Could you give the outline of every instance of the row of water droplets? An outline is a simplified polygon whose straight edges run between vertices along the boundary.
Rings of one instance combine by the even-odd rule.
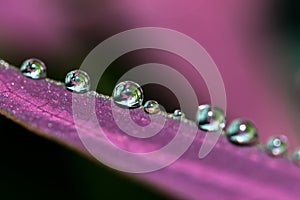
[[[199,129],[208,132],[217,132],[224,133],[231,143],[242,146],[250,146],[259,144],[257,130],[251,121],[240,119],[234,119],[224,131],[226,121],[224,113],[220,108],[206,104],[198,106],[196,114],[195,121]],[[144,95],[142,88],[137,83],[130,81],[125,81],[116,85],[113,91],[112,98],[115,104],[123,108],[132,109],[142,107],[146,113],[153,115],[161,112],[160,106],[158,102],[154,100],[147,100],[143,106]],[[81,70],[74,70],[67,73],[65,80],[65,86],[67,90],[77,93],[84,93],[89,91],[91,86],[89,75],[85,72]],[[24,76],[34,79],[41,79],[46,78],[46,65],[38,59],[32,58],[23,62],[20,69]],[[288,151],[287,139],[284,135],[270,138],[264,148],[268,154],[274,157],[281,157],[286,156]],[[183,111],[176,109],[173,114],[167,116],[176,119],[186,119]],[[300,147],[293,154],[291,158],[296,164],[300,165]],[[6,67],[7,63],[2,60],[0,64]]]

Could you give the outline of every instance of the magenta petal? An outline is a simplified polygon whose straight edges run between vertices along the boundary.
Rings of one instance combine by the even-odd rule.
[[[199,131],[193,143],[183,156],[168,167],[157,171],[143,174],[126,174],[132,177],[145,181],[160,189],[180,198],[201,199],[299,199],[300,193],[299,187],[300,183],[300,168],[296,166],[286,158],[276,159],[269,157],[261,149],[254,147],[245,148],[232,145],[222,135],[213,151],[205,158],[200,160],[197,155],[205,134]],[[14,68],[1,66],[0,71],[0,112],[6,116],[21,124],[35,133],[54,140],[90,156],[82,143],[75,127],[72,112],[72,93],[60,85],[48,80],[33,80],[25,77]],[[169,142],[175,134],[174,129],[179,123],[175,120],[167,119],[166,124],[160,135],[146,142],[129,136],[125,136],[112,120],[110,105],[110,101],[100,97],[96,97],[96,114],[108,137],[114,144],[132,151],[143,152],[159,148]],[[82,119],[87,121],[82,126],[86,134],[95,140],[99,139],[93,131],[94,122],[87,119]],[[145,125],[145,113],[141,110],[135,109],[132,117],[138,124]],[[122,136],[122,140],[118,139]]]

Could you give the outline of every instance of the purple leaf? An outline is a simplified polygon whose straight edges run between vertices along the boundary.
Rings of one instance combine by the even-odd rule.
[[[199,130],[197,135],[189,148],[179,159],[169,166],[153,172],[141,174],[125,174],[149,183],[177,198],[204,199],[298,199],[300,195],[299,185],[300,181],[300,168],[284,157],[277,159],[269,157],[262,149],[255,147],[240,147],[230,144],[222,135],[213,150],[206,158],[200,160],[197,155],[205,134]],[[6,67],[2,65],[0,69],[0,113],[10,118],[35,133],[70,147],[87,155],[91,156],[83,144],[75,126],[72,110],[72,93],[66,90],[62,85],[50,80],[34,80],[24,77],[16,68]],[[157,136],[145,140],[135,138],[125,134],[114,122],[109,100],[99,96],[95,96],[96,108],[95,113],[101,126],[107,137],[116,145],[124,149],[134,152],[146,152],[161,148],[169,142],[176,134],[176,127],[180,124],[178,120],[167,119],[164,127]],[[97,135],[96,125],[94,121],[83,117],[80,126],[86,137],[104,144],[103,139]],[[149,119],[141,109],[136,109],[131,112],[133,119],[137,124],[144,125],[148,123]],[[94,94],[90,93],[85,96],[94,98]],[[185,127],[193,129],[188,123]],[[82,110],[83,114],[90,110]],[[155,159],[149,162],[157,162]]]

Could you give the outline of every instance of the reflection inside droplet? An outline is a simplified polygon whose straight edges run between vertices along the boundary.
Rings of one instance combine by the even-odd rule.
[[[218,131],[222,130],[225,126],[225,117],[223,112],[220,108],[216,107],[213,107],[209,105],[200,105],[198,108],[196,115],[196,122],[198,126],[201,130],[208,131]]]
[[[112,97],[115,103],[116,104],[121,107],[130,108],[136,108],[141,106],[144,98],[142,89],[137,83],[130,81],[125,81],[120,83],[114,88]]]
[[[148,100],[144,105],[144,109],[146,113],[151,114],[155,114],[159,112],[160,110],[158,102],[157,102],[153,100]]]
[[[280,137],[271,137],[268,141],[266,145],[266,152],[270,155],[275,157],[279,157],[283,156],[287,153],[288,147],[287,148],[286,138],[282,136],[278,136]]]
[[[37,59],[33,58],[32,58],[23,62],[20,68],[20,70],[24,76],[34,79],[39,79],[46,78],[46,68],[45,64],[41,61]]]
[[[235,119],[237,120],[232,121],[230,125],[227,127],[226,131],[226,135],[229,141],[235,144],[244,145],[252,145],[257,143],[258,139],[258,135],[256,129],[253,124],[249,121],[239,119]]]
[[[82,93],[86,92],[90,90],[90,80],[89,75],[85,72],[81,70],[73,70],[66,75],[65,82],[65,87],[70,91],[78,93]]]

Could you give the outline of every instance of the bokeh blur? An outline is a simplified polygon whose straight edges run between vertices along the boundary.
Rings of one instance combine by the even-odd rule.
[[[100,0],[50,0],[28,0],[24,1],[12,0],[0,0],[0,57],[18,67],[26,58],[37,57],[47,64],[48,77],[62,81],[66,73],[72,69],[78,68],[89,52],[103,40],[120,32],[134,28],[149,26],[169,28],[183,33],[193,38],[205,48],[216,63],[224,80],[227,96],[228,109],[227,114],[229,120],[238,117],[246,118],[254,121],[264,142],[271,135],[286,134],[290,139],[290,145],[292,149],[300,144],[299,101],[300,95],[300,58],[299,54],[300,44],[300,2],[296,0],[264,0],[231,0],[227,1],[219,0],[167,0],[163,1],[127,0],[118,1]],[[51,199],[55,198],[74,199],[127,198],[153,199],[165,197],[146,186],[131,180],[76,154],[60,146],[33,135],[24,129],[1,117],[0,122],[2,136],[0,174],[0,195],[6,199]],[[151,62],[163,63],[173,67],[186,76],[196,91],[200,102],[209,103],[209,94],[201,76],[195,76],[191,67],[187,62],[169,53],[147,49],[129,53],[114,61],[100,81],[99,92],[110,95],[119,77],[128,70],[140,64]],[[178,107],[178,102],[171,91],[162,86],[150,85],[144,87],[147,99],[156,99],[170,112]]]

